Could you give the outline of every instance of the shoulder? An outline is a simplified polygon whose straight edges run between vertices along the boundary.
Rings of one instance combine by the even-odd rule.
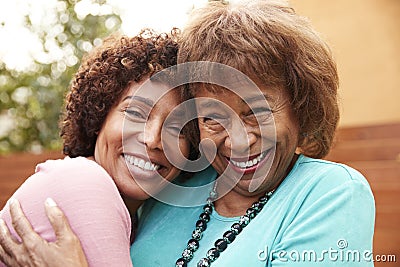
[[[44,183],[46,182],[51,184],[58,183],[65,186],[80,184],[81,186],[88,185],[99,185],[104,184],[104,186],[109,186],[113,187],[115,185],[109,174],[98,164],[94,161],[83,157],[72,158],[66,157],[63,159],[53,160],[49,160],[36,166],[35,174],[29,178],[26,182],[30,182],[32,181]]]
[[[296,180],[304,180],[305,183],[314,184],[321,184],[319,183],[328,184],[332,188],[344,185],[359,185],[364,187],[370,189],[369,183],[361,173],[353,168],[344,164],[334,162],[320,159],[309,158],[305,156],[301,155],[299,158],[294,170],[288,175],[292,175]]]
[[[290,203],[290,207],[303,210],[314,207],[322,208],[321,206],[329,207],[340,206],[341,209],[347,209],[354,210],[359,208],[361,204],[373,213],[374,211],[374,198],[370,187],[364,176],[356,170],[346,165],[329,161],[309,158],[304,156],[300,156],[294,167],[277,191],[276,197],[281,201],[286,201]]]
[[[338,239],[345,238],[353,248],[371,249],[375,215],[375,205],[371,189],[362,174],[350,167],[342,164],[301,156],[292,171],[277,190],[270,202],[270,212],[275,212],[280,228],[277,240],[277,248],[288,249],[318,249],[331,247]]]
[[[98,164],[94,161],[83,157],[69,158],[71,157],[66,157],[62,159],[52,160],[51,159],[37,165],[34,173],[49,173],[58,172],[63,173],[61,172],[76,173],[87,173],[94,172],[99,174],[106,175],[107,174],[103,168]]]
[[[59,207],[63,210],[72,226],[79,236],[87,234],[93,237],[101,233],[92,234],[95,230],[102,226],[109,227],[115,225],[116,229],[122,224],[124,229],[123,236],[128,236],[128,245],[129,243],[130,221],[129,214],[115,184],[112,179],[102,167],[95,162],[85,158],[68,158],[58,160],[49,160],[38,165],[35,173],[26,180],[16,191],[12,196],[19,200],[28,218],[34,227],[40,229],[39,234],[47,240],[55,240],[54,234],[46,216],[43,207],[45,200],[49,197],[55,200]],[[5,216],[9,223],[8,205],[6,205],[5,209],[0,216]]]
[[[53,198],[60,205],[64,203],[68,203],[73,200],[78,203],[86,199],[90,199],[94,202],[104,199],[111,200],[115,200],[122,203],[119,192],[113,180],[103,168],[94,161],[82,157],[74,158],[67,157],[59,160],[48,160],[45,162],[37,165],[36,172],[25,181],[17,190],[13,195],[22,202],[26,202],[29,198],[31,202],[36,201],[41,208],[45,199],[49,197]]]

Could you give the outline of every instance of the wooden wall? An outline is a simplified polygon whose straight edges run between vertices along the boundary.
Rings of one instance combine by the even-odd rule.
[[[396,255],[397,262],[375,262],[375,267],[394,267],[399,266],[400,256],[400,233],[399,229],[400,225],[400,123],[393,123],[391,124],[351,127],[342,127],[338,132],[336,136],[336,143],[333,148],[327,159],[344,163],[360,171],[367,179],[371,186],[375,198],[376,208],[376,216],[374,242],[374,253],[381,255]]]
[[[52,151],[40,154],[18,153],[5,156],[0,156],[0,208],[2,208],[15,190],[24,182],[27,177],[34,173],[35,167],[38,163],[46,161],[48,159],[58,159],[63,157],[61,152]]]
[[[340,98],[341,114],[340,122],[341,126],[367,125],[394,122],[400,122],[400,116],[398,100],[400,98],[400,32],[399,28],[400,22],[400,0],[338,0],[332,1],[310,0],[288,0],[298,13],[309,18],[312,24],[328,43],[332,50],[338,66],[340,81],[339,94]]]
[[[394,123],[392,124],[351,127],[343,127],[338,131],[337,140],[332,151],[326,159],[345,163],[357,169],[366,176],[369,182],[373,191],[376,203],[376,219],[374,243],[374,254],[396,255],[397,261],[400,261],[400,169],[400,123]],[[15,189],[22,183],[26,177],[33,173],[36,164],[50,158],[60,158],[63,156],[58,152],[47,152],[40,155],[22,154],[16,154],[4,157],[0,157],[0,206],[2,207]],[[375,267],[393,267],[398,266],[396,262],[390,263],[389,262],[381,263],[376,262]]]

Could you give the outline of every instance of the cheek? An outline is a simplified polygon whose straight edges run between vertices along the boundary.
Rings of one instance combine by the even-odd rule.
[[[107,139],[111,141],[117,141],[121,142],[122,141],[123,127],[123,119],[118,117],[116,118],[115,118],[111,121],[105,125],[104,129],[106,134]]]
[[[121,120],[117,119],[112,120],[108,120],[104,125],[101,130],[96,141],[96,149],[95,154],[104,153],[102,154],[113,152],[111,153],[115,153],[116,148],[119,152],[121,145],[122,147],[122,125]]]
[[[95,149],[95,154],[97,154],[103,151],[106,146],[107,142],[107,135],[106,133],[102,128],[98,135],[96,140]]]
[[[290,156],[291,155],[295,152],[298,147],[298,132],[293,129],[287,128],[282,132],[277,132],[277,149],[276,153],[282,155],[286,155]]]
[[[297,144],[299,136],[299,129],[298,125],[295,121],[291,120],[293,121],[288,121],[290,122],[286,125],[285,129],[287,133],[288,138],[292,141],[290,142],[295,142]]]

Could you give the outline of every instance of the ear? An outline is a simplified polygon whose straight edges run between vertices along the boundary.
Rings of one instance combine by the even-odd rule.
[[[296,148],[295,152],[296,154],[300,154],[304,153],[303,146],[306,142],[307,137],[308,139],[308,134],[305,132],[300,132],[298,138],[298,146]]]
[[[303,154],[303,151],[301,147],[297,147],[295,151],[295,154]]]

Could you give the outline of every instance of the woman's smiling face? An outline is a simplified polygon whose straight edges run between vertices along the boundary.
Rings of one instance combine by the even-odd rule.
[[[187,157],[189,153],[189,144],[181,132],[182,118],[174,113],[170,114],[173,109],[181,103],[178,90],[169,90],[165,85],[148,81],[146,90],[137,91],[145,82],[133,83],[122,96],[120,101],[110,110],[98,136],[95,149],[95,159],[111,176],[122,194],[135,199],[142,200],[148,198],[150,194],[157,193],[169,181],[173,180],[181,171],[168,161],[165,153],[172,157],[179,148],[183,156]],[[163,94],[159,92],[166,92],[158,101],[157,96]]]
[[[205,87],[208,85],[201,85],[195,94],[196,105],[199,118],[200,140],[210,139],[215,145],[217,150],[215,158],[211,158],[212,165],[220,175],[225,176],[225,180],[233,190],[243,195],[257,195],[273,189],[278,185],[287,174],[295,160],[294,154],[298,144],[299,128],[291,107],[289,96],[284,88],[262,86],[258,85],[261,91],[250,88],[243,88],[244,93],[241,97],[228,89],[222,88],[211,90]],[[207,156],[207,151],[213,148],[206,146],[212,142],[205,142],[202,149]]]

